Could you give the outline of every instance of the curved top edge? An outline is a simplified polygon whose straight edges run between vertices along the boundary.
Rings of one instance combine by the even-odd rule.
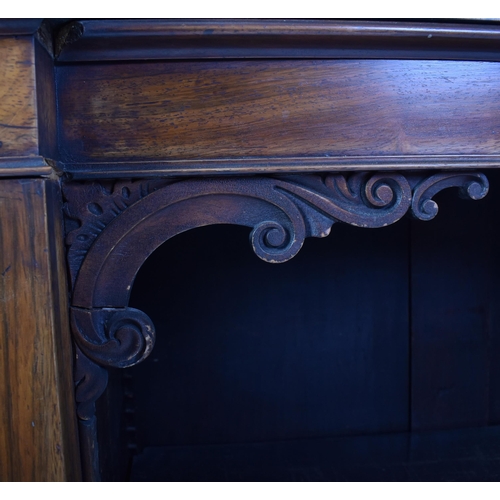
[[[344,58],[348,57],[363,58],[419,58],[491,60],[498,60],[500,48],[500,24],[497,19],[477,20],[410,21],[406,20],[298,20],[226,19],[122,20],[85,20],[73,21],[62,27],[56,37],[56,57],[61,62],[105,61],[161,59],[250,58]]]

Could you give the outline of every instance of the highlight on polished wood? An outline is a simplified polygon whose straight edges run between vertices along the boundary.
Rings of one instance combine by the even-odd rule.
[[[34,47],[33,40],[28,37],[17,39],[5,37],[0,37],[0,96],[0,136],[1,140],[0,157],[11,156],[35,156],[38,151],[37,121],[36,110]]]
[[[435,164],[472,168],[479,164],[497,164],[500,144],[500,70],[495,63],[471,61],[345,60],[289,60],[213,61],[186,62],[141,62],[116,65],[88,64],[83,66],[65,65],[58,68],[60,145],[61,161],[74,177],[92,176],[95,170],[100,176],[153,174],[156,168],[163,174],[240,173],[278,172],[308,170],[401,168],[436,168]]]
[[[53,156],[55,132],[54,124],[55,116],[55,98],[53,70],[53,61],[46,51],[33,36],[21,35],[14,37],[2,36],[6,30],[0,24],[0,177],[50,175],[53,170],[46,160],[45,156]],[[21,28],[29,29],[33,27],[28,23]]]

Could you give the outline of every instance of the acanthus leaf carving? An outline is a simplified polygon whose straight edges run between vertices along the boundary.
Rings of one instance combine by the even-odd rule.
[[[67,260],[69,264],[70,276],[73,282],[81,264],[93,243],[110,222],[126,209],[138,201],[161,187],[171,184],[172,180],[162,179],[150,179],[145,181],[141,180],[119,180],[65,183],[62,190],[66,200],[63,208],[65,216],[66,236],[66,244],[71,250],[71,258]]]

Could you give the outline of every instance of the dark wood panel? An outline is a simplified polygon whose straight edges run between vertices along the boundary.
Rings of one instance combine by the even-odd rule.
[[[36,76],[37,121],[39,133],[38,139],[40,155],[46,158],[53,159],[57,159],[57,127],[55,77],[54,62],[51,56],[38,40],[35,40]]]
[[[58,67],[60,151],[62,163],[75,163],[173,160],[180,165],[195,160],[210,160],[212,169],[227,166],[230,161],[255,158],[265,161],[280,159],[294,163],[301,158],[318,162],[353,156],[450,155],[496,155],[500,147],[500,69],[496,63],[478,62],[374,60],[344,61],[281,61],[164,62],[127,64],[93,64]]]
[[[452,192],[443,192],[437,197],[441,210],[435,220],[424,223],[414,220],[412,228],[412,309],[412,427],[417,430],[475,426],[499,423],[500,379],[497,361],[500,357],[500,321],[497,310],[500,299],[500,267],[498,260],[500,245],[496,216],[500,208],[500,178],[496,172],[490,172],[491,187],[488,196],[479,203],[472,204],[456,198]]]
[[[328,239],[308,239],[301,252],[287,264],[274,265],[263,263],[252,254],[246,228],[216,226],[183,233],[158,250],[146,261],[135,282],[130,305],[144,310],[156,324],[157,338],[153,353],[146,361],[130,369],[134,379],[138,445],[238,442],[371,432],[407,430],[408,426],[409,372],[407,224],[402,223],[376,231],[335,224]]]
[[[26,179],[22,180],[3,180],[0,184],[0,265],[1,269],[0,284],[0,409],[0,481],[50,481],[79,480],[80,474],[74,398],[72,384],[72,351],[70,340],[61,214],[61,200],[57,185],[52,181]]]
[[[479,22],[459,20],[443,22],[416,22],[385,20],[241,19],[147,19],[131,20],[118,19],[106,20],[76,20],[62,27],[56,38],[56,55],[60,61],[87,61],[152,59],[227,58],[361,58],[460,59],[499,60],[500,28],[496,22]]]

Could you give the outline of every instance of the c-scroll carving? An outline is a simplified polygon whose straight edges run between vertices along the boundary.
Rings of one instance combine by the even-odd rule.
[[[263,260],[274,263],[284,262],[297,255],[307,236],[325,237],[335,222],[342,222],[361,227],[382,227],[396,222],[410,210],[416,218],[427,220],[437,215],[437,206],[431,198],[445,187],[460,187],[461,194],[476,200],[485,197],[489,185],[484,175],[477,173],[440,173],[428,176],[362,172],[353,174],[299,175],[264,177],[140,181],[122,181],[107,183],[69,183],[65,185],[68,259],[73,287],[71,311],[72,330],[78,353],[76,378],[78,411],[83,437],[82,443],[88,449],[95,433],[92,414],[95,402],[106,386],[106,370],[100,367],[126,367],[141,362],[150,352],[154,343],[154,326],[144,313],[128,307],[130,292],[135,277],[142,264],[157,247],[174,236],[190,229],[212,224],[236,224],[251,227],[250,240],[255,253]],[[95,453],[90,452],[92,464],[87,467],[95,471]]]
[[[154,328],[152,322],[146,314],[139,310],[131,308],[118,309],[106,308],[89,310],[72,307],[71,325],[75,341],[79,348],[92,361],[102,366],[124,368],[137,364],[149,355],[154,345]]]

